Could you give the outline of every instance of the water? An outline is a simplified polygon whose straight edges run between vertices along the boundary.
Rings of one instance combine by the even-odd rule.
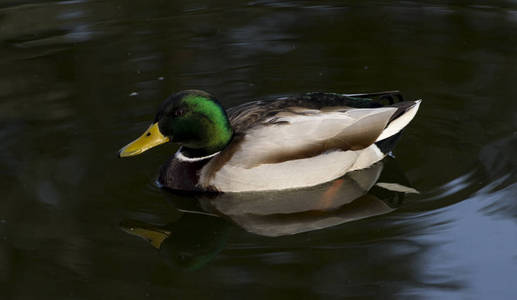
[[[0,204],[0,299],[163,299],[182,299],[216,297],[262,299],[422,298],[513,299],[517,293],[517,161],[514,154],[517,149],[517,55],[517,3],[504,1],[447,4],[443,2],[352,2],[202,1],[92,1],[30,2],[16,0],[0,2],[0,186],[4,196]],[[408,194],[391,210],[375,216],[291,235],[269,237],[251,233],[229,221],[209,215],[187,212],[201,209],[194,196],[170,194],[153,186],[158,168],[176,148],[168,144],[134,159],[121,160],[116,157],[117,150],[142,132],[150,122],[159,103],[171,92],[189,88],[205,89],[217,95],[226,107],[259,98],[308,91],[361,92],[400,89],[407,99],[423,98],[422,107],[395,150],[395,172],[386,167],[380,176],[399,174],[421,194]],[[140,237],[143,232],[157,241],[159,248]],[[303,201],[316,196],[308,190]]]

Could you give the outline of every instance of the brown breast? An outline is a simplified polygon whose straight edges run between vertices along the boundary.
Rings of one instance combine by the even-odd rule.
[[[199,170],[212,158],[196,161],[180,161],[174,155],[161,167],[158,182],[164,187],[175,190],[188,191],[202,191],[197,185],[199,178]]]

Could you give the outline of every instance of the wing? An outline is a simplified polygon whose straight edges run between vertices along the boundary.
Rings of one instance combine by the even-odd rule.
[[[210,161],[201,171],[199,183],[205,188],[212,187],[221,191],[250,191],[282,189],[316,185],[342,176],[357,163],[369,158],[370,153],[375,154],[375,162],[383,157],[371,147],[397,109],[392,107],[382,107],[374,109],[357,109],[345,108],[326,110],[292,108],[293,112],[283,111],[264,119],[244,133],[239,133],[228,147]]]
[[[356,94],[352,95],[329,93],[308,93],[301,95],[262,100],[250,102],[234,107],[227,109],[228,116],[234,131],[238,133],[247,131],[251,127],[261,124],[265,119],[269,119],[274,115],[285,111],[292,112],[291,108],[303,108],[307,110],[315,109],[318,110],[331,107],[338,108],[376,108],[384,106],[381,102],[382,99],[388,98],[392,99],[398,95],[402,99],[399,93],[395,91],[393,92],[385,92],[369,94]],[[393,99],[390,103],[393,104]]]
[[[246,133],[242,133],[242,138],[239,142],[238,149],[227,163],[245,168],[250,168],[264,164],[270,164],[311,157],[333,150],[358,150],[363,149],[374,143],[386,126],[391,117],[395,113],[396,108],[387,107],[372,109],[346,109],[342,111],[333,111],[311,110],[299,111],[295,113],[283,111],[265,119],[262,123],[249,129]]]
[[[413,118],[420,102],[409,101],[395,102],[391,94],[358,94],[351,97],[345,95],[322,93],[309,93],[301,96],[251,102],[228,110],[228,115],[234,131],[234,137],[231,143],[201,170],[199,184],[204,188],[222,191],[251,191],[295,188],[316,185],[339,177],[350,171],[367,167],[383,158],[385,154],[373,143],[398,132]],[[385,105],[376,100],[365,99],[371,95],[389,100],[389,104]]]

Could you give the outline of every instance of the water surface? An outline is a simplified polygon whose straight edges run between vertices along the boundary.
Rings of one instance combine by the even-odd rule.
[[[517,101],[517,3],[509,1],[446,4],[441,1],[414,2],[264,1],[24,1],[14,0],[0,2],[0,185],[4,198],[0,203],[0,298],[5,299],[163,299],[181,299],[214,297],[262,299],[423,298],[513,299],[517,293],[517,158]],[[424,99],[420,111],[394,150],[396,167],[420,194],[408,194],[395,211],[317,230],[270,238],[249,232],[228,220],[187,212],[195,197],[166,193],[153,185],[158,168],[176,148],[167,144],[134,159],[118,160],[117,149],[139,135],[149,124],[159,103],[172,92],[192,87],[212,92],[228,107],[259,98],[309,91],[362,92],[400,89],[407,99]],[[125,229],[141,227],[170,234],[161,250]],[[396,174],[385,168],[383,175]]]

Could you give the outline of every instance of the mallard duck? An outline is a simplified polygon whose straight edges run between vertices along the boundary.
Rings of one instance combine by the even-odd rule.
[[[348,172],[366,168],[383,159],[392,149],[403,128],[414,118],[421,101],[404,101],[398,91],[367,94],[312,93],[250,102],[225,110],[214,96],[206,92],[197,90],[187,90],[173,94],[162,103],[151,126],[137,139],[121,149],[118,153],[120,157],[134,156],[163,143],[172,142],[179,144],[181,148],[161,167],[158,181],[161,186],[175,190],[223,192],[238,192],[292,189],[318,185],[340,177]]]

